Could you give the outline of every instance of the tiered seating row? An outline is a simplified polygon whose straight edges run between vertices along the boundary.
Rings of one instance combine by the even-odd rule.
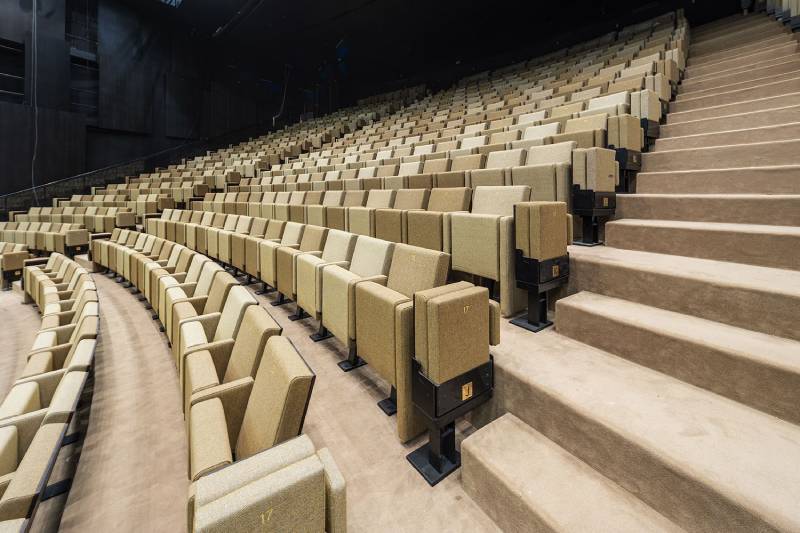
[[[152,308],[172,345],[182,396],[187,429],[189,455],[188,474],[191,484],[186,513],[190,532],[237,522],[241,506],[260,505],[258,513],[281,497],[289,500],[277,510],[274,524],[308,524],[309,530],[322,530],[318,522],[328,523],[329,531],[346,530],[344,482],[327,450],[315,451],[308,438],[300,435],[315,379],[315,375],[273,319],[245,287],[209,257],[168,240],[137,231],[115,229],[110,238],[93,240],[91,257],[96,264],[133,285]],[[309,500],[303,497],[310,490],[315,496]]]
[[[26,531],[43,498],[60,449],[64,444],[75,441],[78,416],[83,405],[90,404],[94,354],[99,327],[99,306],[95,285],[89,273],[64,255],[54,253],[47,259],[26,261],[24,272],[25,301],[35,301],[43,318],[24,367],[0,406],[0,496],[0,526],[5,531]],[[57,494],[50,489],[48,497]]]

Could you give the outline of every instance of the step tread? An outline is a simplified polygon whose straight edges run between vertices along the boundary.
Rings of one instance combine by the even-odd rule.
[[[608,224],[627,226],[644,226],[656,228],[665,228],[732,233],[738,233],[754,235],[769,235],[792,236],[800,238],[800,227],[792,226],[763,225],[759,224],[717,222],[645,219],[620,219],[608,222]]]
[[[762,194],[706,194],[684,193],[636,193],[634,194],[625,194],[624,198],[649,198],[653,199],[666,198],[672,199],[673,198],[679,199],[683,198],[690,199],[700,199],[704,200],[708,199],[755,200],[796,200],[800,201],[800,194],[787,194],[783,195],[779,194],[774,195]]]
[[[780,529],[797,530],[800,524],[800,428],[774,417],[553,332],[544,332],[537,335],[537,351],[515,354],[497,353],[508,372],[586,417],[595,420],[673,469],[697,480]]]
[[[800,342],[780,337],[770,335],[639,303],[587,291],[583,291],[559,300],[559,306],[567,305],[580,308],[613,320],[668,336],[689,339],[692,343],[701,344],[765,365],[795,373],[800,374]]]
[[[795,165],[771,165],[759,167],[734,167],[714,169],[665,170],[661,171],[655,171],[641,172],[637,175],[640,177],[644,174],[652,175],[665,174],[686,174],[707,172],[734,171],[745,171],[754,169],[763,170],[775,170],[800,171],[800,164]]]
[[[682,111],[676,111],[668,113],[668,120],[672,118],[672,122],[668,121],[667,125],[680,124],[691,121],[704,120],[711,118],[715,119],[724,116],[736,115],[762,111],[772,110],[778,108],[793,107],[798,104],[781,105],[780,99],[790,97],[795,97],[800,96],[800,92],[792,92],[779,95],[774,95],[731,103],[727,103],[695,109]],[[685,116],[692,116],[696,114],[700,111],[723,110],[727,107],[733,109],[737,106],[743,106],[757,104],[765,102],[770,103],[771,100],[775,102],[772,107],[761,109],[757,109],[750,111],[738,112],[729,113],[725,115],[719,115],[697,119],[686,120],[679,122],[675,122],[675,118],[682,118]]]
[[[755,85],[712,93],[699,95],[688,98],[677,99],[672,103],[679,104],[689,104],[706,99],[732,95],[739,93],[751,92],[760,89],[768,88],[777,85],[800,81],[800,75],[784,79],[775,79],[775,76],[768,78],[767,82]]]
[[[713,131],[714,132],[707,132],[659,138],[655,141],[658,147],[658,140],[662,146],[667,141],[672,144],[681,142],[679,140],[695,140],[718,137],[728,134],[733,135],[742,134],[748,132],[768,134],[772,132],[784,130],[790,130],[794,128],[800,127],[800,122],[785,122],[753,127]],[[721,145],[714,145],[698,147],[696,148],[708,148],[726,145]],[[665,150],[657,148],[654,154]],[[776,142],[774,141],[762,141],[765,142]]]
[[[769,82],[786,81],[800,77],[800,70],[797,70],[775,75],[764,76],[746,80],[741,80],[731,83],[703,89],[689,90],[679,90],[676,96],[676,101],[681,102],[693,99],[728,93],[740,90],[748,89],[768,84]],[[743,84],[750,84],[754,84],[746,87],[735,88]]]
[[[681,126],[696,123],[703,123],[712,120],[717,121],[727,119],[734,119],[744,117],[752,116],[760,114],[773,113],[777,111],[786,111],[800,108],[800,105],[791,105],[787,106],[782,106],[740,113],[734,113],[726,115],[720,115],[715,117],[684,121],[679,123]],[[727,130],[714,130],[716,131],[700,133],[695,135],[701,135],[709,133],[716,133],[720,131],[729,131]],[[661,127],[666,128],[670,126],[668,123]],[[666,138],[673,138],[671,137],[663,137]]]
[[[704,147],[681,148],[675,149],[660,150],[653,152],[642,153],[642,157],[647,157],[655,155],[661,156],[666,154],[682,152],[689,152],[705,150],[717,150],[725,148],[738,147],[756,148],[762,146],[773,146],[779,144],[787,144],[800,142],[800,138],[795,139],[791,139],[772,141],[755,142],[740,144],[729,144],[716,146]]]
[[[462,444],[462,453],[479,462],[530,508],[551,531],[609,530],[620,531],[684,531],[638,499],[632,494],[604,476],[510,413],[504,415],[465,439]],[[465,459],[465,473],[470,461]],[[531,527],[531,524],[517,524],[522,527]]]
[[[591,248],[570,245],[569,252],[573,259],[616,264],[628,269],[642,270],[673,277],[684,277],[722,287],[737,287],[757,292],[786,295],[800,299],[800,271],[795,271],[723,261],[632,250],[602,246]]]

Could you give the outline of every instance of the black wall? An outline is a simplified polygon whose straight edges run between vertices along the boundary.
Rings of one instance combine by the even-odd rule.
[[[216,55],[208,38],[194,34],[170,18],[170,7],[148,0],[148,10],[121,0],[97,0],[97,37],[98,91],[96,116],[87,115],[85,110],[70,104],[70,48],[66,35],[65,0],[38,0],[38,74],[35,92],[32,81],[33,39],[31,21],[32,0],[0,0],[0,39],[25,44],[25,94],[23,103],[0,102],[0,195],[30,187],[34,139],[34,123],[38,124],[38,147],[34,173],[36,185],[137,158],[199,139],[210,138],[266,123],[279,107],[279,98],[258,81],[258,77],[239,68],[232,70]],[[34,121],[34,92],[38,107],[38,122]]]

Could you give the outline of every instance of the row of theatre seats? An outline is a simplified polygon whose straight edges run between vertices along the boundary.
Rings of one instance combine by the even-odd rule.
[[[0,222],[0,241],[25,245],[29,251],[33,253],[37,252],[48,253],[54,252],[71,256],[86,251],[90,238],[90,233],[82,224],[74,223],[28,222]]]
[[[465,213],[463,235],[454,212],[450,225],[455,227],[451,253],[378,238],[345,230],[293,221],[200,211],[166,211],[161,218],[148,220],[148,229],[152,240],[159,238],[175,240],[257,280],[279,292],[278,304],[293,300],[298,308],[292,318],[301,319],[311,316],[319,322],[319,331],[313,338],[319,340],[333,336],[349,349],[350,355],[343,368],[350,368],[367,361],[391,387],[390,397],[396,404],[398,437],[404,442],[418,435],[423,427],[412,406],[410,384],[410,360],[413,347],[403,340],[414,337],[414,328],[405,313],[413,314],[413,299],[430,291],[477,289],[488,299],[489,291],[460,279],[456,261],[465,261],[480,249],[480,240],[487,239],[502,226],[518,225],[517,234],[506,233],[504,249],[508,254],[517,249],[524,250],[528,257],[544,260],[565,256],[569,229],[566,204],[559,202],[527,202],[530,191],[527,187],[476,188],[477,206],[507,203],[508,214],[504,216]],[[487,329],[487,346],[498,343],[501,308],[508,303],[501,300],[500,304],[490,303],[483,321]],[[176,307],[169,315],[170,301],[167,296],[163,301],[167,315],[167,332],[178,354],[182,349],[183,333],[176,324],[181,320]],[[501,260],[494,249],[491,257],[477,257],[474,264],[495,264]],[[113,240],[130,246],[135,238],[121,230]],[[513,222],[527,206],[537,206],[536,215]],[[484,236],[475,229],[483,223],[493,223],[495,228]],[[544,252],[541,244],[530,245],[530,234],[543,232],[533,241],[547,244]],[[441,189],[445,193],[469,194],[469,190]],[[502,268],[514,268],[513,258],[509,255]],[[171,254],[166,260],[178,266],[179,256]]]
[[[24,268],[25,301],[37,303],[41,316],[41,323],[23,369],[0,405],[0,531],[27,531],[41,501],[69,489],[49,490],[48,484],[62,446],[82,437],[80,420],[84,406],[91,402],[94,357],[99,327],[99,304],[95,285],[88,271],[62,254],[52,253],[49,258],[28,260]]]
[[[309,439],[300,435],[316,377],[280,327],[245,287],[209,257],[174,242],[144,233],[116,229],[110,239],[93,240],[91,256],[96,265],[131,283],[153,310],[172,345],[186,422],[189,454],[187,474],[191,482],[187,506],[187,523],[190,531],[225,531],[244,520],[260,524],[265,510],[274,509],[275,515],[269,517],[270,526],[282,529],[337,532],[346,530],[345,483],[327,449],[315,450]]]
[[[209,254],[238,269],[273,286],[277,283],[270,261],[262,255],[265,240],[281,239],[284,244],[300,244],[301,235],[293,230],[302,224],[344,231],[449,254],[454,271],[488,281],[499,299],[502,315],[507,317],[524,310],[526,303],[526,294],[516,288],[513,221],[514,204],[538,199],[533,189],[526,185],[510,186],[479,186],[473,190],[467,187],[391,190],[263,193],[265,198],[281,199],[290,203],[209,202],[199,206],[209,210],[166,210],[161,218],[148,220],[148,232],[171,239]],[[571,216],[566,216],[564,231],[566,237],[573,234]],[[280,291],[288,296],[295,291]]]
[[[136,213],[127,208],[89,206],[91,207],[31,207],[26,213],[10,213],[10,220],[14,222],[44,222],[78,224],[84,226],[90,233],[105,233],[110,232],[116,227],[134,227],[136,223]]]

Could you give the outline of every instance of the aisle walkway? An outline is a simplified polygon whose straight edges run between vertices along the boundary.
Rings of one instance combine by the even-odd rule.
[[[185,532],[185,504],[188,487],[186,439],[175,370],[165,338],[141,303],[124,288],[102,275],[95,275],[101,304],[101,330],[95,369],[95,389],[88,430],[77,472],[61,522],[61,531],[101,532],[146,531]]]

